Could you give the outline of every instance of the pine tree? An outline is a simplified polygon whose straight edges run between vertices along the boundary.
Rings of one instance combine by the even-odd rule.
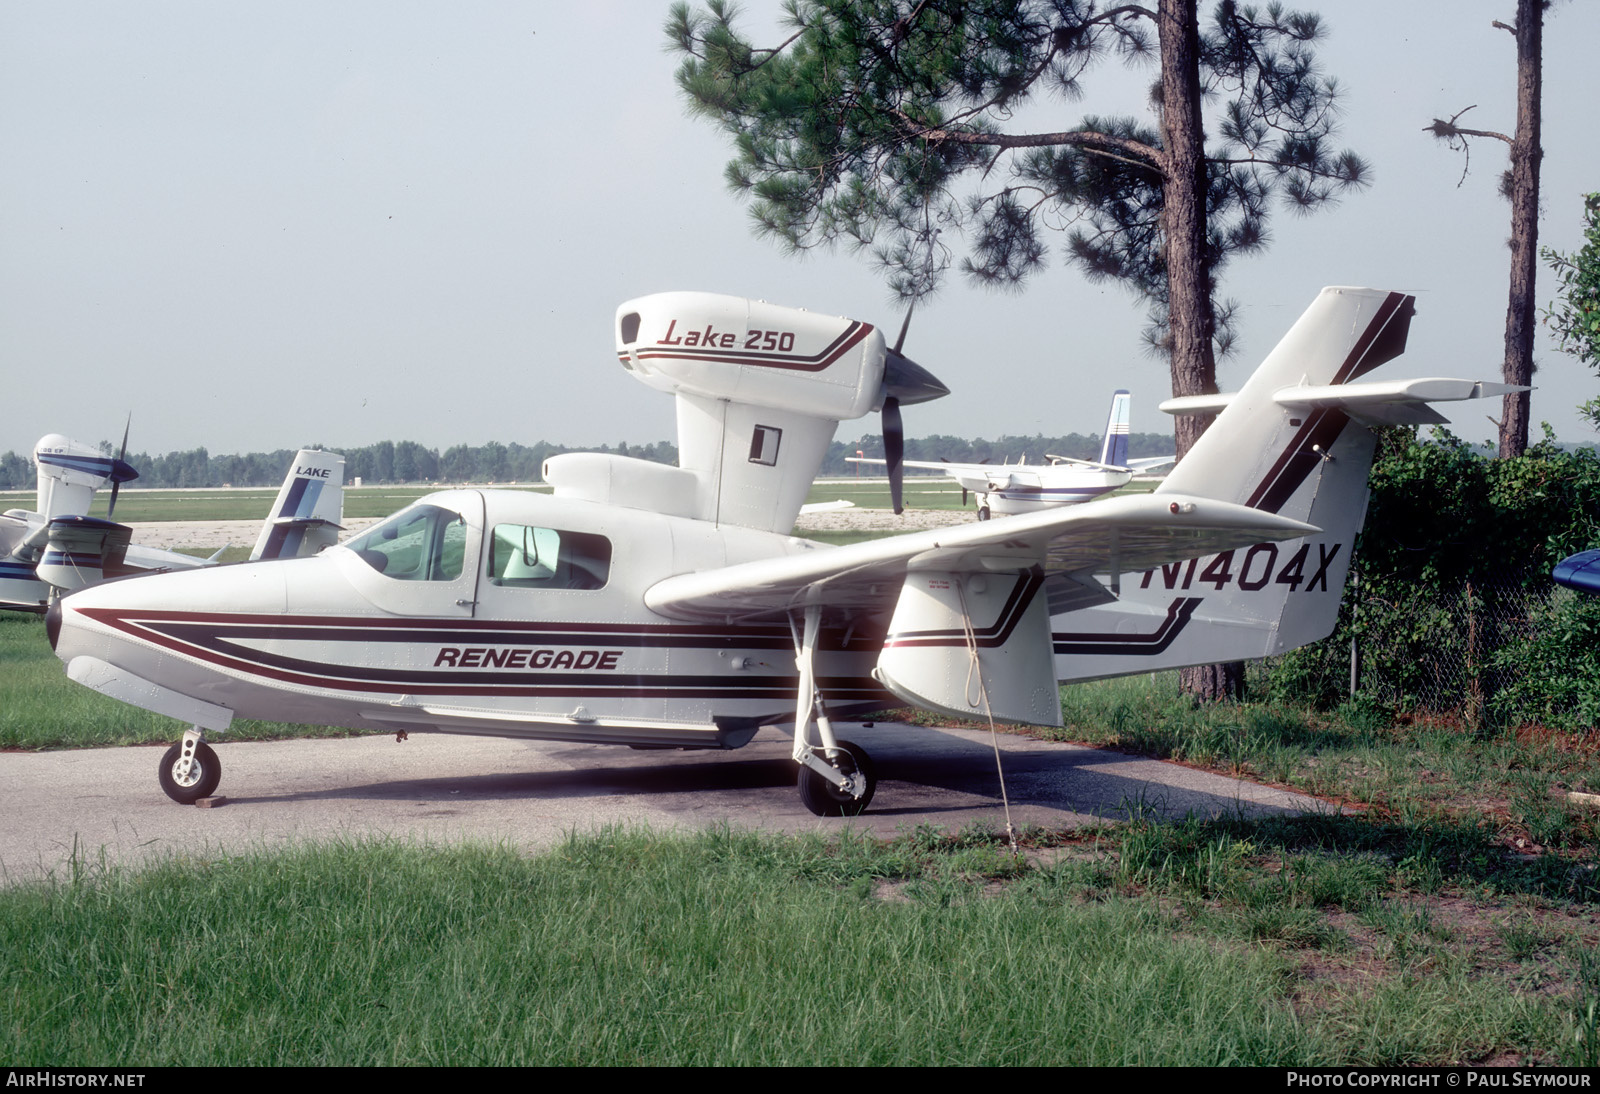
[[[677,78],[693,110],[722,126],[737,149],[726,171],[730,187],[749,198],[756,231],[796,250],[840,242],[869,251],[902,297],[914,300],[932,291],[954,260],[957,235],[966,243],[959,267],[972,279],[992,286],[1015,287],[1045,262],[1047,226],[1065,226],[1065,258],[1092,278],[1118,281],[1152,306],[1148,341],[1170,358],[1173,395],[1215,393],[1215,353],[1229,344],[1232,304],[1215,302],[1218,275],[1230,257],[1263,249],[1273,200],[1305,212],[1366,181],[1368,168],[1355,153],[1331,149],[1338,89],[1320,73],[1314,44],[1323,31],[1316,15],[1223,0],[1202,33],[1195,0],[1100,6],[1090,0],[788,0],[789,38],[773,48],[757,48],[738,34],[726,0],[710,0],[704,12],[676,5],[666,26],[671,46],[684,57]],[[1020,108],[1050,97],[1076,98],[1089,71],[1108,58],[1159,66],[1149,120],[1092,117],[1053,131],[1029,131],[1015,124]],[[1191,676],[1190,688],[1210,697],[1239,690],[1243,670]],[[1207,423],[1188,416],[1177,421],[1177,452],[1186,453]]]
[[[756,231],[796,250],[840,242],[868,250],[901,296],[915,299],[933,290],[954,260],[955,235],[967,241],[959,267],[978,283],[1016,287],[1047,259],[1047,225],[1066,226],[1065,258],[1092,278],[1121,282],[1152,306],[1151,343],[1170,355],[1175,396],[1215,391],[1215,351],[1230,341],[1231,304],[1214,304],[1217,276],[1230,257],[1263,249],[1273,198],[1302,212],[1366,181],[1367,167],[1354,153],[1331,150],[1338,89],[1318,68],[1314,44],[1323,31],[1316,15],[1223,2],[1202,34],[1194,0],[1105,7],[1073,0],[789,0],[790,37],[774,49],[758,49],[737,33],[730,4],[713,0],[703,13],[678,5],[667,26],[672,46],[685,57],[677,76],[693,110],[723,126],[736,145],[726,176],[734,190],[749,197]],[[1158,64],[1160,80],[1152,90],[1153,124],[1130,117],[1087,117],[1071,128],[1039,133],[1011,127],[1018,109],[1051,95],[1076,98],[1090,69],[1107,58]],[[1204,425],[1179,424],[1179,453],[1186,451]],[[1217,104],[1208,125],[1218,138],[1205,146],[1205,102]]]
[[[1515,27],[1496,20],[1491,25],[1512,34],[1516,41],[1517,77],[1517,115],[1514,135],[1460,127],[1457,122],[1471,107],[1464,108],[1448,120],[1436,119],[1425,129],[1467,156],[1471,139],[1499,139],[1509,147],[1510,168],[1502,176],[1501,189],[1512,205],[1510,285],[1502,372],[1505,383],[1529,386],[1534,371],[1533,346],[1536,317],[1537,232],[1541,149],[1542,37],[1544,14],[1551,0],[1516,0],[1517,12]],[[1529,391],[1504,395],[1498,453],[1502,457],[1521,456],[1528,447],[1530,416]]]

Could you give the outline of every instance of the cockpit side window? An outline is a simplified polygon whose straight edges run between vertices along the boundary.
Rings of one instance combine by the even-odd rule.
[[[467,539],[467,524],[460,514],[432,505],[421,505],[409,509],[378,525],[345,545],[376,570],[394,580],[453,581],[463,573]]]
[[[601,535],[501,523],[495,526],[488,553],[487,576],[497,586],[527,588],[593,590],[603,588],[608,581],[612,550],[609,540]]]

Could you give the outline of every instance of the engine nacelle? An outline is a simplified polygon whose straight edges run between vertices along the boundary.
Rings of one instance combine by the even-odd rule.
[[[137,478],[139,474],[123,460],[103,455],[97,449],[58,434],[48,434],[38,441],[33,452],[37,471],[37,512],[48,519],[58,516],[87,514],[96,489],[110,483],[121,483]]]
[[[634,299],[618,308],[616,326],[618,359],[639,381],[676,397],[680,471],[675,475],[648,473],[619,457],[552,458],[545,473],[558,495],[590,498],[780,533],[789,533],[840,421],[862,417],[883,403],[887,352],[882,335],[871,324],[725,295],[695,292],[669,292]]]
[[[663,391],[731,401],[754,407],[785,410],[838,422],[864,416],[881,402],[885,352],[883,336],[871,324],[727,295],[696,292],[669,292],[626,301],[617,311],[617,349],[620,362],[644,383]]]

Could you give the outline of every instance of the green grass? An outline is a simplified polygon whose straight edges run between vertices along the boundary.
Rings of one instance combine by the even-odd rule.
[[[1363,810],[1370,819],[1409,825],[1466,825],[1481,843],[1515,854],[1557,853],[1556,858],[1593,864],[1600,858],[1600,813],[1567,797],[1567,791],[1600,792],[1600,738],[1524,727],[1479,732],[1447,719],[1404,719],[1356,701],[1330,713],[1272,700],[1199,706],[1179,693],[1175,672],[1062,687],[1064,730],[1031,730],[1037,735],[1171,759],[1307,791]]]
[[[891,509],[892,503],[886,479],[863,478],[857,481],[833,480],[813,485],[806,499],[807,504],[847,499],[860,508]],[[970,499],[963,505],[960,485],[942,476],[912,476],[905,478],[903,485],[903,502],[908,508],[948,510],[974,507]]]
[[[124,488],[118,498],[116,520],[123,522],[226,520],[262,520],[278,494],[275,488],[169,490]],[[445,486],[380,486],[353,488],[347,486],[344,491],[344,516],[352,518],[384,517],[420,498]],[[36,501],[34,492],[0,492],[0,511],[9,508],[32,509]],[[102,490],[95,496],[90,515],[105,517],[110,496],[109,491]],[[501,487],[513,489],[539,489],[534,487]]]
[[[713,832],[687,838],[614,831],[578,838],[533,859],[499,847],[430,848],[381,842],[310,847],[122,871],[79,861],[67,876],[0,892],[0,1055],[14,1066],[610,1064],[697,1065],[1380,1065],[1574,1059],[1586,964],[1580,931],[1567,927],[1531,958],[1489,935],[1471,937],[1417,911],[1394,866],[1373,859],[1358,876],[1319,886],[1317,854],[1276,855],[1203,825],[1131,826],[1017,861],[987,838],[912,832],[894,842]]]

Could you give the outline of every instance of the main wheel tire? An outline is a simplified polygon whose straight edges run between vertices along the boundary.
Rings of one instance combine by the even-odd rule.
[[[873,797],[876,785],[876,777],[873,765],[865,750],[852,742],[841,740],[837,742],[841,753],[837,758],[838,767],[846,774],[860,773],[865,779],[865,790],[860,798],[853,797],[805,765],[800,765],[797,786],[802,803],[817,816],[855,816],[865,811]],[[815,752],[825,758],[825,750],[816,747]]]
[[[198,742],[195,748],[193,761],[188,776],[180,782],[175,773],[175,768],[182,755],[182,744],[174,744],[163,755],[158,768],[158,777],[162,790],[174,801],[183,804],[191,804],[213,794],[220,780],[220,763],[213,749],[204,742]]]
[[[987,506],[981,506],[977,512],[979,521],[986,521],[991,519],[991,509]]]

